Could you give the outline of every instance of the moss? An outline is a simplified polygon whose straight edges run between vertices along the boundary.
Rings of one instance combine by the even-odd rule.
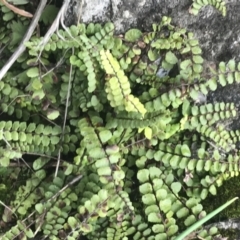
[[[207,199],[203,201],[203,205],[207,212],[210,212],[231,199],[235,197],[240,197],[240,176],[238,176],[225,181],[221,187],[217,189],[217,195],[215,196],[210,195]],[[215,222],[229,219],[238,218],[240,215],[240,202],[238,201],[237,201],[221,212],[214,218],[210,222]]]

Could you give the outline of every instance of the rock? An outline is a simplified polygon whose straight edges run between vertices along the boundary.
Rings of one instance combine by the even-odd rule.
[[[226,0],[227,13],[225,18],[217,9],[209,5],[204,7],[200,10],[199,14],[195,16],[189,13],[192,2],[191,0],[154,0],[150,1],[146,0],[85,0],[81,0],[75,9],[78,9],[76,15],[80,17],[80,21],[85,23],[94,22],[103,23],[109,21],[114,22],[116,29],[116,34],[124,33],[131,28],[138,28],[144,31],[150,31],[153,22],[160,22],[163,16],[170,16],[172,19],[172,24],[181,28],[185,28],[189,31],[193,32],[199,41],[203,51],[203,57],[206,61],[207,65],[213,63],[218,64],[221,60],[226,62],[233,59],[240,62],[240,13],[240,0]],[[220,87],[214,92],[210,93],[207,97],[207,102],[223,101],[226,102],[234,102],[239,111],[240,109],[240,86],[237,84],[232,84],[225,87]],[[232,125],[232,129],[238,129],[240,126],[238,118]]]
[[[147,31],[151,30],[152,23],[159,22],[164,15],[172,17],[173,24],[182,28],[186,28],[194,33],[197,39],[198,38],[203,49],[203,56],[206,60],[215,62],[224,61],[234,58],[238,61],[240,60],[240,52],[239,48],[240,40],[240,29],[239,25],[240,19],[240,4],[239,0],[228,0],[226,5],[227,7],[227,13],[226,17],[223,17],[220,12],[213,7],[209,5],[203,8],[197,16],[192,15],[188,12],[192,2],[191,0],[173,0],[169,1],[165,0],[155,0],[151,1],[145,0],[87,0],[81,0],[77,5],[83,7],[76,7],[77,13],[83,23],[96,22],[105,23],[103,22],[112,21],[116,27],[116,33],[123,33],[128,29],[136,27],[142,30]]]

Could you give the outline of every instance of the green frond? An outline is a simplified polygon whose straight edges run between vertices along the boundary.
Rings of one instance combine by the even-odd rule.
[[[207,5],[211,5],[221,12],[223,16],[226,16],[226,4],[224,0],[193,0],[193,3],[191,7],[190,12],[191,13],[196,16],[201,9],[201,8]]]

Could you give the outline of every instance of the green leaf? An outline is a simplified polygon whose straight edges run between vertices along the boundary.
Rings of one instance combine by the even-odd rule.
[[[81,231],[83,231],[84,233],[88,233],[92,231],[93,227],[91,224],[81,223],[81,229],[80,227]]]
[[[185,45],[187,46],[181,50],[180,51],[181,54],[184,54],[190,52],[191,49],[189,45]]]
[[[173,236],[178,230],[178,226],[173,224],[172,226],[171,224],[167,231],[167,235],[169,236]]]
[[[217,88],[217,82],[216,78],[213,78],[209,79],[207,83],[209,87],[209,88],[211,91],[215,91]]]
[[[181,187],[181,183],[177,182],[173,182],[171,185],[171,187],[172,191],[176,194],[178,194],[181,189],[182,185]]]
[[[104,158],[97,160],[95,163],[96,168],[104,167],[109,166],[109,162],[107,158]]]
[[[22,39],[28,27],[26,26],[28,25],[23,25],[22,22],[18,21],[12,21],[11,27],[12,33],[12,35],[10,44],[13,45],[14,45],[20,42]]]
[[[54,145],[58,144],[60,140],[60,137],[56,136],[51,136],[50,139],[51,143]]]
[[[148,214],[148,221],[154,223],[161,223],[162,222],[161,218],[158,213],[154,212],[150,212],[152,213]]]
[[[169,64],[174,65],[178,62],[178,60],[174,53],[173,53],[170,51],[169,50],[166,54],[165,60],[169,63]]]
[[[199,45],[199,41],[195,39],[190,39],[189,42],[190,46],[193,46],[191,47]]]
[[[167,196],[168,195],[167,190],[162,188],[162,189],[157,190],[156,195],[158,201],[164,200]]]
[[[10,163],[10,159],[6,157],[1,157],[0,160],[0,166],[4,167],[8,167]]]
[[[170,160],[170,165],[171,165],[173,169],[178,169],[180,160],[181,160],[181,157],[176,155],[174,155]]]
[[[203,70],[203,66],[199,64],[193,64],[193,71],[196,73],[201,73]]]
[[[0,192],[4,190],[7,190],[6,185],[1,183],[0,186]]]
[[[196,47],[192,47],[192,53],[198,55],[196,54],[201,54],[202,52],[201,48],[198,46],[194,46]]]
[[[200,55],[193,55],[193,62],[197,64],[202,64],[204,60],[203,59]]]
[[[227,67],[228,67],[230,71],[235,71],[236,69],[236,62],[232,59],[228,61],[230,62],[227,63]]]
[[[215,186],[216,185],[211,185],[209,189],[209,191],[212,195],[216,195],[217,194],[217,190]]]
[[[219,65],[219,69],[221,73],[225,73],[226,71],[226,63],[224,62],[220,62]]]
[[[155,50],[154,52],[151,48],[148,52],[148,57],[150,61],[154,61],[158,58],[156,57],[159,57],[159,55]]]
[[[11,86],[9,84],[5,84],[3,89],[2,92],[3,94],[7,96],[10,95],[11,91]]]
[[[218,232],[218,228],[214,226],[215,227],[211,227],[209,230],[209,234],[212,235],[216,235]]]
[[[37,203],[35,206],[36,211],[40,214],[42,214],[44,210],[44,207],[42,203]]]
[[[4,14],[2,18],[5,22],[8,21],[9,21],[14,18],[15,15],[14,14],[11,10],[10,12]]]
[[[64,172],[64,175],[70,175],[72,173],[73,169],[73,165],[71,164],[67,164],[67,167]]]
[[[89,152],[89,156],[93,158],[99,159],[105,157],[105,153],[103,149],[99,147],[94,147],[96,148],[92,148]]]
[[[139,186],[139,191],[143,194],[151,193],[152,191],[152,185],[149,183],[145,183]]]
[[[192,212],[194,215],[198,215],[203,209],[203,206],[200,204],[198,204],[192,208]]]
[[[43,11],[40,17],[40,20],[38,21],[43,21],[45,25],[47,25],[51,23],[53,23],[54,20],[58,13],[59,9],[54,5],[49,4],[48,6],[47,4]]]
[[[144,130],[144,134],[147,139],[151,140],[152,138],[152,129],[150,127],[146,127]]]
[[[191,157],[191,152],[188,146],[188,145],[185,144],[181,146],[181,152],[183,156],[187,157]]]
[[[32,86],[34,90],[40,90],[42,88],[42,84],[39,78],[35,78],[32,83]]]
[[[97,171],[98,175],[111,176],[112,175],[112,171],[110,167],[108,166],[104,166],[106,167],[101,167],[97,169]]]
[[[97,95],[92,95],[91,102],[92,106],[97,106],[99,103],[99,101],[97,97],[95,96]]]
[[[89,23],[87,26],[86,33],[87,35],[91,35],[94,34],[95,30],[95,28],[94,23]]]
[[[152,228],[153,232],[155,233],[159,233],[164,232],[165,228],[163,224],[154,224]],[[163,238],[158,238],[161,239]]]
[[[161,210],[165,213],[167,213],[171,208],[172,203],[171,199],[165,199],[161,201],[160,201],[159,205]]]
[[[192,7],[197,10],[200,10],[202,7],[203,5],[200,1],[198,5],[198,3],[197,0],[195,3],[194,1]]]
[[[26,73],[28,77],[32,78],[40,76],[39,75],[39,69],[37,67],[33,67],[33,68],[28,69]]]
[[[72,202],[73,201],[77,201],[78,200],[78,196],[73,192],[68,195],[68,199]]]
[[[24,206],[20,206],[17,210],[18,213],[24,216],[26,214],[27,210]]]
[[[48,109],[47,114],[47,118],[51,120],[54,120],[59,117],[60,113],[58,110],[52,110]]]
[[[33,168],[34,170],[38,170],[42,168],[45,164],[49,162],[49,159],[45,158],[41,158],[41,157],[37,159],[36,159],[33,164]]]
[[[150,178],[152,179],[159,178],[162,173],[162,172],[158,167],[152,166],[154,167],[150,167],[149,170]]]
[[[34,92],[32,96],[33,99],[40,100],[44,98],[45,96],[45,91],[44,93],[43,89],[41,89],[34,91]]]
[[[178,218],[182,218],[188,216],[189,214],[189,209],[185,207],[181,208],[180,210],[178,210],[176,214]]]
[[[101,189],[98,193],[99,196],[102,201],[104,201],[108,198],[109,194],[108,196],[108,191],[105,189]]]
[[[78,222],[74,217],[70,216],[68,219],[68,223],[69,225],[72,229],[76,229],[77,225],[78,227]]]
[[[182,106],[182,114],[185,115],[189,115],[191,109],[190,105],[190,101],[189,101],[186,99],[185,99]]]
[[[138,171],[137,176],[138,180],[142,183],[147,182],[149,179],[149,170],[147,169],[142,169]]]
[[[27,127],[26,132],[30,133],[33,132],[36,128],[36,124],[34,123],[30,123]]]
[[[199,201],[195,198],[191,198],[186,201],[186,205],[188,208],[192,208],[194,206],[199,202],[196,201]]]
[[[99,136],[102,143],[106,143],[108,141],[112,138],[112,134],[110,130],[102,130],[104,131],[100,131]]]
[[[124,179],[125,178],[125,174],[124,171],[121,171],[117,170],[119,171],[114,171],[112,175],[114,180],[119,182],[120,181]]]
[[[184,222],[185,226],[187,226],[188,227],[196,222],[196,217],[193,215],[189,215],[191,216],[188,216],[186,220]]]
[[[125,34],[125,40],[129,41],[130,42],[135,42],[142,36],[142,32],[138,29],[133,29],[135,28],[128,30]]]
[[[148,193],[150,194],[146,194],[142,196],[142,202],[147,205],[151,205],[156,204],[156,199],[154,195],[155,194]]]
[[[214,159],[218,161],[221,159],[221,155],[217,149],[215,149],[213,155]]]
[[[187,60],[181,61],[180,66],[180,68],[184,70],[188,68],[190,65],[191,67],[192,61],[189,59],[185,59]]]
[[[106,149],[106,153],[110,155],[114,154],[115,153],[119,152],[119,147],[117,145],[113,145],[111,146],[107,146]]]

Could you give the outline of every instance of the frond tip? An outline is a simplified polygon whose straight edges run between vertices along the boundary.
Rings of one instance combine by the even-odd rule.
[[[105,81],[106,79],[106,84],[105,84],[107,96],[108,100],[109,100],[112,107],[118,107],[123,106],[126,111],[129,112],[138,112],[142,114],[143,118],[146,112],[147,112],[144,106],[139,100],[138,98],[130,94],[131,93],[130,84],[128,79],[124,72],[121,68],[117,60],[112,55],[109,50],[105,51],[106,50],[101,50],[100,52],[102,63],[102,65],[107,75],[106,76]]]

